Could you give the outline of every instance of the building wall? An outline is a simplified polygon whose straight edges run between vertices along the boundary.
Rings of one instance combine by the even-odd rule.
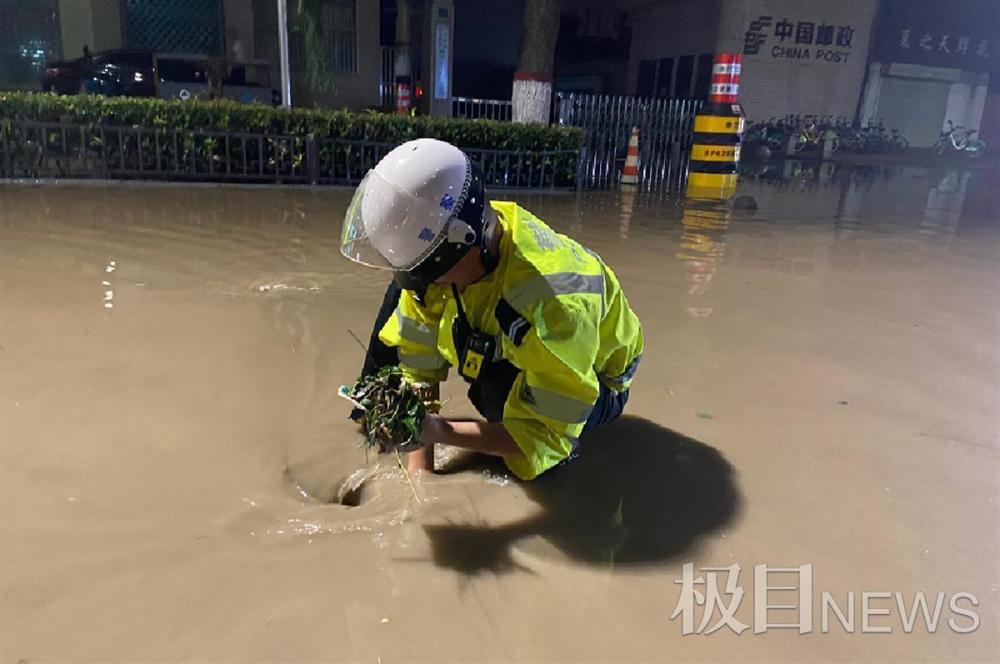
[[[628,12],[616,3],[605,0],[575,0],[562,3],[560,23],[554,62],[554,88],[559,91],[598,93],[623,95],[631,92],[634,84],[630,88],[629,67],[629,49],[631,45],[631,29],[628,24]]]
[[[314,106],[362,110],[379,104],[379,79],[381,60],[379,25],[380,16],[379,0],[356,0],[357,45],[357,74],[334,74],[333,91],[314,90],[305,79],[305,65],[300,38],[292,30],[290,35],[292,94],[293,106]],[[276,3],[272,0],[250,0],[253,16],[253,53],[255,58],[270,62],[272,75],[272,87],[280,88],[280,58],[278,44]],[[294,3],[289,2],[290,12],[294,7]]]
[[[254,59],[254,17],[252,0],[223,0],[224,32],[224,41],[225,57],[236,60],[242,59],[247,60]]]
[[[954,83],[950,86],[944,118],[941,125],[946,126],[949,119],[956,125],[972,128],[978,128],[983,115],[987,100],[988,88],[988,75],[970,73],[963,73],[962,79]]]
[[[929,147],[935,142],[943,124],[949,103],[950,91],[955,82],[941,77],[919,77],[914,75],[921,67],[914,65],[905,65],[904,75],[898,75],[898,64],[880,68],[878,94],[873,111],[864,117],[864,122],[884,122],[888,128],[900,130],[913,147]],[[864,107],[867,111],[872,106],[867,99]]]
[[[84,0],[59,0],[59,20],[63,59],[71,59],[82,56],[85,45],[96,51],[91,14],[91,2]]]
[[[719,26],[722,0],[675,0],[674,2],[648,6],[630,13],[632,35],[629,72],[634,89],[638,63],[642,60],[681,56],[713,51]]]
[[[379,84],[381,61],[379,0],[356,0],[357,50],[357,73],[334,73],[333,91],[313,90],[306,81],[304,63],[293,58],[292,85],[292,98],[294,106],[306,106],[317,105],[327,107],[360,110],[370,107],[377,107],[380,103]],[[279,70],[275,62],[275,72]]]
[[[743,53],[743,71],[740,98],[750,119],[762,119],[789,114],[830,114],[854,117],[863,82],[872,28],[878,4],[877,0],[675,0],[669,3],[646,4],[635,2],[629,12],[632,35],[628,74],[628,92],[636,94],[640,62],[668,58],[675,59],[674,86],[679,72],[679,57],[722,52]],[[830,37],[830,45],[815,43],[820,25]],[[748,34],[757,36],[756,48],[747,48]]]
[[[907,63],[895,63],[887,64],[874,62],[869,65],[869,74],[860,109],[861,122],[883,122],[887,128],[899,130],[907,139],[911,147],[931,147],[950,120],[957,126],[976,128],[980,126],[987,102],[989,74]]]
[[[63,59],[72,59],[82,56],[84,45],[88,46],[93,53],[122,47],[122,21],[121,6],[118,0],[59,0],[59,19]]]
[[[215,57],[223,55],[222,0],[144,0],[126,4],[123,20],[126,45],[131,48],[148,49],[161,52],[186,53]],[[102,4],[116,0],[100,0]]]
[[[629,25],[631,29],[631,40],[626,89],[629,94],[636,94],[640,62],[646,60],[659,60],[673,57],[675,71],[680,57],[712,53],[715,49],[723,4],[722,0],[674,0],[673,2],[651,5],[640,5],[629,11]]]
[[[743,53],[743,69],[740,99],[749,118],[759,120],[790,114],[815,114],[854,117],[863,83],[873,25],[878,5],[877,0],[724,0],[716,49],[723,52]],[[832,43],[817,43],[821,25]],[[808,34],[810,23],[812,28],[811,40]]]
[[[280,68],[277,33],[277,9],[275,0],[251,0],[254,22],[253,50],[255,58],[268,61],[271,66],[272,78],[272,85],[275,89],[280,87]]]
[[[988,143],[986,144],[995,146],[1000,145],[1000,92],[994,90],[988,96],[986,100],[982,117],[979,124],[980,137]],[[1000,203],[1000,197],[996,198]]]
[[[1000,33],[1000,4],[993,0],[951,0],[947,3],[930,0],[883,0],[874,51],[863,101],[861,119],[884,120],[886,126],[901,130],[914,148],[932,146],[950,119],[954,124],[972,128],[978,127],[986,105],[987,91],[992,79],[1000,78],[1000,52],[996,47]]]
[[[93,41],[90,46],[92,51],[97,51],[121,48],[123,44],[122,15],[121,3],[117,0],[90,0],[93,31]]]

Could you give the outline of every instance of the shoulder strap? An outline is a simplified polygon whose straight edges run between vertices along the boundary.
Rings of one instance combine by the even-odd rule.
[[[494,312],[494,315],[503,333],[513,342],[515,346],[520,346],[526,336],[532,327],[528,320],[521,316],[505,298],[501,298],[498,302]]]

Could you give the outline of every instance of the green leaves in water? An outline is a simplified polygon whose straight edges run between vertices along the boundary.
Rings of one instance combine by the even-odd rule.
[[[380,453],[392,450],[407,452],[422,447],[419,437],[427,409],[414,387],[405,381],[399,367],[392,366],[383,368],[375,375],[361,377],[347,395],[360,407],[351,417],[362,422],[365,430],[367,446],[377,448]]]

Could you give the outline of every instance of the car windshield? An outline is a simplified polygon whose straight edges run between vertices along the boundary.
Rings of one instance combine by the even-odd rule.
[[[111,65],[121,67],[126,67],[136,69],[142,69],[149,68],[151,64],[151,55],[147,53],[111,53],[100,56],[96,59],[96,64],[101,65]]]
[[[204,62],[174,58],[160,58],[158,62],[158,76],[161,81],[170,81],[184,83],[208,83],[208,66]]]
[[[223,83],[224,85],[237,86],[266,87],[269,82],[269,74],[268,69],[265,65],[261,65],[240,63],[241,64],[230,64],[227,68],[227,75]]]

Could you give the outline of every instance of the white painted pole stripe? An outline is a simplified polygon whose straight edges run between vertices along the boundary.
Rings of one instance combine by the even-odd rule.
[[[740,63],[716,63],[713,67],[712,74],[729,74],[740,75],[742,67]]]
[[[710,94],[737,94],[739,90],[739,84],[712,84],[710,90]]]

